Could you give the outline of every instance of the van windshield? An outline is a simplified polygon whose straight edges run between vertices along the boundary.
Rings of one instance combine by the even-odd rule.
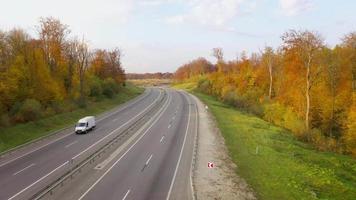
[[[79,123],[78,122],[77,127],[85,127],[86,125],[86,123]]]

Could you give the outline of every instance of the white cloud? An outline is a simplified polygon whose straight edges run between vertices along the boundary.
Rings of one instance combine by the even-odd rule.
[[[170,24],[179,24],[183,23],[186,19],[186,16],[184,15],[177,15],[175,16],[174,16],[166,18],[165,22],[169,23]]]
[[[32,26],[38,23],[39,17],[44,17],[51,16],[59,19],[64,23],[71,25],[71,28],[78,28],[83,29],[92,27],[97,24],[113,23],[116,25],[125,24],[130,20],[134,7],[134,0],[94,0],[90,1],[86,0],[63,0],[50,2],[46,0],[34,0],[32,1],[25,1],[21,2],[21,6],[19,6],[19,2],[15,1],[6,1],[0,8],[0,12],[3,17],[0,18],[0,28],[6,28],[16,26],[25,27]]]
[[[290,16],[294,16],[299,14],[305,11],[307,11],[311,9],[313,5],[311,1],[312,0],[279,0],[280,4],[280,6],[284,15]]]
[[[166,20],[167,23],[183,23],[187,22],[196,23],[201,25],[205,25],[219,27],[225,25],[238,15],[243,13],[241,7],[246,6],[246,0],[219,0],[221,1],[213,0],[190,0],[188,4],[189,9],[186,13],[179,15],[168,17]],[[249,1],[248,8],[251,9],[251,4]]]
[[[148,6],[157,6],[168,3],[174,2],[176,0],[138,0],[139,5]]]

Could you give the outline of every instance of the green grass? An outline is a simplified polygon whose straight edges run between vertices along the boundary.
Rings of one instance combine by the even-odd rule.
[[[185,82],[183,83],[179,83],[173,84],[173,87],[177,89],[183,89],[189,91],[195,90],[194,89],[196,84],[195,82]]]
[[[255,191],[259,199],[273,200],[304,199],[338,199],[343,200],[352,199],[356,199],[356,161],[352,157],[334,153],[317,151],[311,146],[296,140],[289,131],[271,124],[257,117],[249,115],[218,101],[213,97],[194,91],[190,89],[195,95],[208,105],[210,110],[215,117],[225,140],[231,157],[238,167],[236,173],[240,176],[244,178]],[[258,152],[256,155],[256,148],[258,148]]]
[[[96,115],[113,108],[137,96],[143,92],[143,89],[127,84],[127,86],[117,95],[111,99],[105,98],[98,102],[89,102],[87,107],[84,109],[77,109],[73,111],[59,114],[46,118],[41,119],[35,122],[26,123],[4,128],[0,128],[0,152],[2,152],[40,137],[48,134],[56,130],[69,126],[73,124],[80,118],[87,115]]]
[[[327,152],[320,152],[315,150],[310,146],[295,139],[287,130],[273,125],[259,118],[241,112],[229,106],[219,102],[215,99],[206,95],[194,93],[208,105],[211,111],[216,118],[219,127],[224,137],[231,156],[234,162],[238,165],[238,169],[237,173],[246,179],[249,184],[254,188],[259,198],[264,199],[342,199],[356,199],[356,163],[354,159],[348,156]],[[258,148],[258,152],[256,155],[256,148]]]

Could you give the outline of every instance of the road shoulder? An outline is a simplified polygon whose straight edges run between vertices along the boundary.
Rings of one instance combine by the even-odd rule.
[[[243,199],[256,199],[252,190],[248,185],[245,180],[240,177],[235,173],[237,166],[232,161],[228,154],[224,139],[221,134],[212,115],[201,101],[195,97],[197,103],[199,114],[199,126],[196,159],[194,166],[193,179],[193,183],[195,191],[195,195],[197,199],[232,199],[236,200]],[[208,168],[208,163],[213,162],[213,168]]]

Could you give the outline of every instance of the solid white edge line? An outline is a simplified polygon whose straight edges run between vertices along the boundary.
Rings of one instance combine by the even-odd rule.
[[[69,161],[66,161],[66,162],[62,164],[47,174],[30,185],[23,189],[19,192],[14,195],[7,200],[11,200],[13,199],[28,189],[50,175],[65,165],[69,163]]]
[[[186,138],[189,128],[190,123],[191,111],[189,103],[189,101],[187,98],[189,111],[188,114],[188,121],[186,131],[184,138],[182,147],[181,149],[179,158],[175,169],[174,176],[173,176],[167,196],[166,200],[169,200],[170,198],[171,193],[175,180],[180,163],[181,159],[185,144],[186,140]]]
[[[13,173],[13,177],[14,176],[22,172],[31,167],[35,165],[33,162],[32,164],[31,164],[28,166],[20,170],[15,173]]]
[[[74,160],[75,159],[90,149],[94,146],[96,145],[105,139],[113,134],[120,129],[125,126],[147,110],[154,104],[158,101],[161,95],[161,91],[160,90],[160,94],[158,98],[145,109],[135,116],[129,120],[127,121],[122,125],[111,132],[110,133],[99,140],[91,145],[81,152],[73,157],[72,159]]]
[[[124,197],[123,196],[122,200],[125,200],[130,192],[130,188],[126,193]]]
[[[51,142],[48,143],[35,149],[24,154],[20,156],[5,162],[1,164],[0,163],[0,167],[2,167],[12,162],[28,155],[43,148],[56,142],[60,140],[73,134],[72,131],[71,133],[64,135],[63,136],[51,141]],[[115,114],[121,111],[116,111],[103,118],[97,120],[97,122],[99,122],[110,117]],[[141,99],[141,98],[139,98],[137,99],[123,107],[124,108],[136,102]],[[142,97],[143,98],[149,95],[146,95]],[[31,142],[30,144],[32,144]]]
[[[167,100],[167,102],[166,106],[158,116],[146,130],[130,147],[130,148],[126,150],[124,154],[116,161],[110,166],[110,168],[105,171],[103,175],[99,177],[89,189],[84,193],[82,195],[78,200],[80,200],[82,199],[96,186],[112,169],[129,151],[137,144],[156,123],[161,117],[163,114],[167,109],[171,101],[171,96],[169,96],[169,100]]]

